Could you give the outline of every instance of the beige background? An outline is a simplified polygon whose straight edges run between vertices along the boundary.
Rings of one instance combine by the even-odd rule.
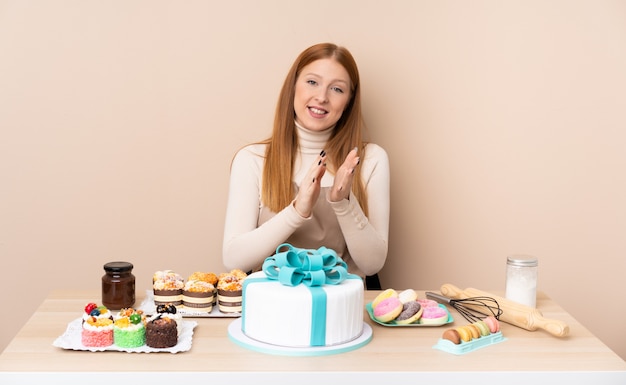
[[[626,357],[626,293],[622,285],[626,268],[626,95],[626,1],[403,1],[323,0],[313,3],[290,1],[44,1],[0,0],[0,249],[5,312],[1,318],[0,349],[4,347],[52,288],[98,288],[104,262],[123,259],[134,262],[139,291],[147,289],[154,270],[173,269],[185,275],[197,270],[221,271],[221,244],[229,165],[232,155],[240,146],[268,136],[280,83],[296,55],[310,44],[329,40],[349,47],[358,61],[362,75],[365,112],[371,139],[387,149],[392,163],[392,209],[389,259],[381,275],[384,287],[438,289],[443,282],[486,290],[503,290],[506,254],[529,253],[540,259],[540,289],[550,295],[622,357]]]

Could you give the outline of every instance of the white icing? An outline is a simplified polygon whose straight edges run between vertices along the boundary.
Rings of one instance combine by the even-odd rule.
[[[285,286],[276,281],[262,282],[253,282],[252,278],[265,278],[264,272],[257,272],[249,276],[250,281],[243,294],[245,298],[242,316],[242,329],[247,337],[269,344],[292,347],[306,347],[311,346],[312,299],[309,288],[304,285],[292,286]],[[338,285],[322,285],[327,297],[326,332],[325,342],[327,346],[345,343],[353,340],[361,335],[363,330],[363,283],[361,279],[347,279]]]
[[[83,328],[90,331],[103,331],[112,330],[113,328],[113,323],[103,326],[96,326],[86,322],[83,323]]]

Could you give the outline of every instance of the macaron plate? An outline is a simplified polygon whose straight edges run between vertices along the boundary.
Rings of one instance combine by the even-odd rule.
[[[441,326],[454,322],[453,318],[448,310],[444,304],[438,304],[439,307],[445,310],[448,315],[448,317],[446,321],[440,324],[422,324],[419,319],[417,322],[408,324],[399,324],[394,321],[388,322],[382,322],[375,318],[373,310],[372,304],[371,302],[366,304],[366,309],[368,313],[370,318],[375,322],[383,326],[390,327],[426,327]]]

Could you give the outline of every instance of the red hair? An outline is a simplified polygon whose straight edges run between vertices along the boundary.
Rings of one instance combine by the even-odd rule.
[[[307,48],[297,57],[285,79],[277,103],[272,136],[263,142],[267,145],[261,195],[263,203],[274,212],[278,212],[291,203],[295,196],[295,191],[292,181],[295,157],[298,147],[298,139],[295,126],[295,112],[294,107],[295,85],[302,69],[309,64],[317,60],[331,58],[344,67],[350,78],[350,99],[342,115],[336,124],[326,146],[328,170],[334,174],[353,148],[358,147],[360,159],[364,159],[365,144],[362,138],[362,132],[364,125],[361,109],[360,84],[359,72],[355,60],[347,49],[331,43],[322,43]],[[360,168],[356,169],[352,190],[367,216],[367,195],[360,174]]]

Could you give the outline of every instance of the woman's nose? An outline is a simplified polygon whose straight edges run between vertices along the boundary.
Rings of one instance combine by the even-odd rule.
[[[328,90],[320,89],[317,93],[316,95],[316,99],[321,102],[327,102],[328,98]]]

